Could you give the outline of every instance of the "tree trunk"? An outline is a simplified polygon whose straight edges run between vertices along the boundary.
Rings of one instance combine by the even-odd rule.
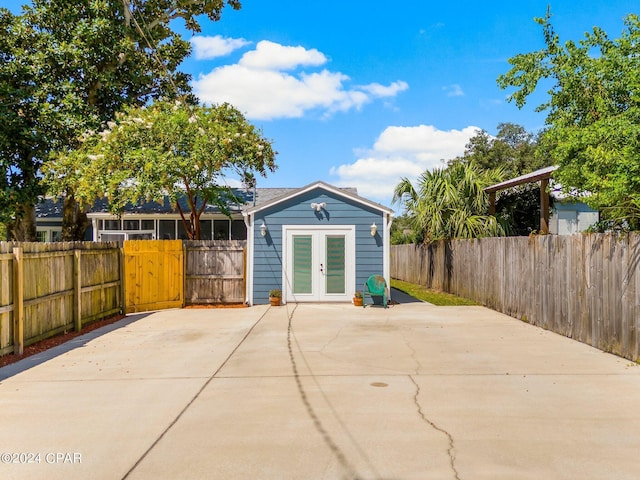
[[[66,195],[63,200],[62,238],[62,241],[83,241],[86,229],[89,225],[89,221],[85,211],[81,210],[73,195]]]
[[[16,220],[8,226],[12,240],[24,242],[33,242],[37,240],[36,233],[36,221],[35,206],[31,204],[21,204],[16,209]]]

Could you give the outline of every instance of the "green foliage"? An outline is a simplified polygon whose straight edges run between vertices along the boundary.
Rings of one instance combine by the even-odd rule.
[[[392,245],[416,243],[410,219],[407,215],[401,215],[393,219],[390,231],[390,241]]]
[[[401,291],[420,300],[430,303],[437,306],[472,306],[478,304],[471,300],[448,293],[432,290],[420,285],[413,284],[394,279],[391,279],[391,287]]]
[[[47,138],[40,134],[39,101],[33,94],[37,88],[33,81],[35,72],[32,63],[14,61],[26,51],[31,49],[31,34],[25,30],[18,17],[14,16],[7,9],[0,9],[0,29],[3,33],[0,37],[0,222],[11,224],[20,220],[20,212],[25,210],[24,204],[32,204],[43,191],[37,180],[37,174],[47,149]]]
[[[209,107],[189,105],[179,102],[160,101],[148,107],[131,107],[116,116],[116,121],[108,123],[108,128],[98,133],[89,131],[79,149],[59,153],[43,168],[50,191],[57,194],[73,188],[77,200],[84,205],[91,205],[98,198],[107,197],[112,213],[120,213],[128,203],[136,204],[141,200],[161,201],[167,195],[182,215],[189,238],[200,239],[199,218],[208,203],[218,205],[226,214],[231,189],[224,185],[224,175],[232,173],[247,181],[251,181],[256,173],[263,176],[275,169],[275,153],[270,144],[254,126],[250,124],[238,110],[228,104]],[[182,208],[179,202],[181,198],[187,199],[189,211]]]
[[[447,167],[424,172],[419,178],[417,190],[406,177],[395,187],[393,201],[402,204],[408,217],[416,242],[428,242],[441,239],[460,238],[473,238],[502,235],[504,231],[494,216],[488,215],[488,199],[483,189],[501,180],[505,174],[499,170],[482,171],[472,163],[455,163]]]
[[[540,224],[540,185],[537,183],[531,183],[522,185],[498,192],[496,203],[496,216],[508,235],[515,236],[527,236],[537,231]],[[554,198],[550,195],[550,208],[553,208]]]
[[[625,234],[630,231],[630,227],[629,223],[625,220],[617,219],[603,219],[590,226],[587,230],[588,233],[608,233]]]
[[[509,123],[500,123],[498,127],[498,133],[494,138],[485,131],[479,131],[467,144],[464,155],[450,161],[449,165],[460,163],[474,164],[482,170],[501,169],[504,173],[506,178],[514,178],[549,165],[549,159],[544,148],[537,137],[527,131],[520,125]],[[506,235],[528,235],[539,227],[540,202],[539,198],[539,187],[535,183],[497,192],[496,215]]]
[[[511,123],[499,123],[496,137],[492,137],[485,131],[480,131],[470,139],[466,147],[464,155],[448,162],[449,164],[458,163],[473,163],[482,170],[489,170],[499,168],[504,171],[505,178],[513,178],[549,165],[549,160],[543,156],[538,154],[538,139],[532,134],[526,131],[523,126]]]
[[[21,15],[16,16],[0,8],[0,23],[3,33],[0,44],[0,161],[5,174],[0,181],[0,215],[16,217],[16,212],[27,211],[21,204],[34,205],[42,191],[39,184],[40,168],[52,150],[70,150],[77,147],[82,133],[88,130],[97,130],[126,105],[140,106],[160,97],[185,98],[187,102],[197,103],[190,94],[189,77],[177,70],[190,51],[190,43],[172,29],[172,21],[181,20],[188,31],[199,32],[202,15],[214,21],[218,20],[225,5],[240,9],[239,0],[168,1],[164,0],[86,0],[78,3],[65,0],[33,0],[29,6],[25,6]],[[65,194],[72,200],[73,191],[70,183]],[[72,226],[64,225],[63,237],[68,239],[66,233]],[[71,210],[75,208],[74,202],[65,202]]]
[[[542,81],[551,84],[548,100],[536,109],[547,112],[548,129],[544,135],[553,163],[561,166],[554,176],[567,190],[574,188],[592,195],[584,200],[595,208],[601,209],[607,218],[627,222],[634,231],[640,228],[640,21],[637,15],[629,15],[625,20],[625,28],[620,38],[612,40],[597,26],[578,43],[571,41],[561,44],[558,36],[551,25],[551,16],[548,12],[545,18],[536,19],[543,29],[545,47],[539,51],[517,55],[509,60],[513,68],[497,79],[501,88],[516,87],[509,98],[521,108]]]
[[[282,294],[281,295],[281,290],[277,289],[271,289],[269,293],[269,297],[277,298],[281,298]]]

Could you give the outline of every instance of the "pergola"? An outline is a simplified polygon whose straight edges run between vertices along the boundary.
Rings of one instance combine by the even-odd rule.
[[[549,195],[547,191],[548,184],[553,172],[559,168],[556,166],[550,166],[491,186],[484,189],[489,195],[491,215],[495,215],[496,193],[501,190],[517,186],[523,184],[540,181],[540,232],[544,234],[549,234],[549,218],[550,214],[549,207]]]

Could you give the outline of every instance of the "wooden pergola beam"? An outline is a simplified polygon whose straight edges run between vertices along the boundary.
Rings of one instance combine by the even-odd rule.
[[[547,190],[548,188],[549,178],[542,178],[540,181],[540,232],[543,234],[549,234],[549,219],[550,215],[549,206],[549,194]]]
[[[551,166],[496,184],[484,189],[489,195],[490,209],[490,214],[495,216],[496,204],[496,192],[523,184],[536,182],[540,181],[540,232],[544,234],[549,234],[549,220],[550,216],[549,205],[549,195],[547,191],[549,182],[553,172],[559,167]]]

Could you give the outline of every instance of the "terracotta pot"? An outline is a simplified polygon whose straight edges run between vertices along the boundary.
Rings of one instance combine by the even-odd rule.
[[[269,297],[270,305],[273,306],[280,306],[281,304],[281,297]]]
[[[354,306],[360,306],[360,308],[363,304],[363,298],[359,298],[355,297],[353,299]]]

